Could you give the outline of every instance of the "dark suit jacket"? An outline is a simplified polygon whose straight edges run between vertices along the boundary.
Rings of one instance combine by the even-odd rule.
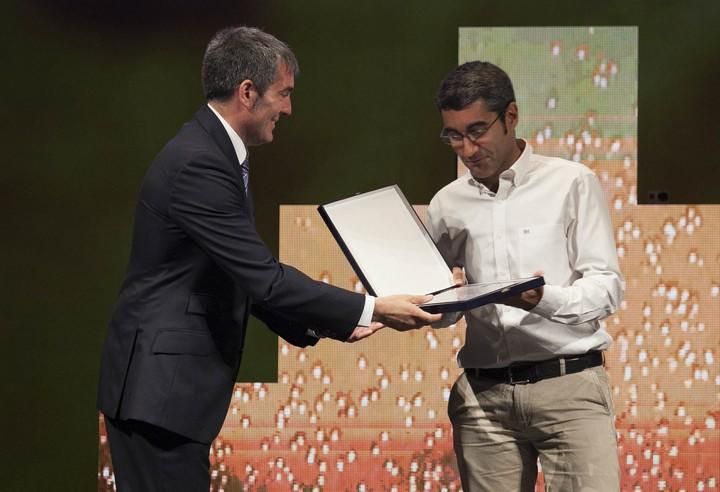
[[[133,241],[129,265],[110,324],[103,350],[98,395],[98,408],[108,417],[142,420],[202,442],[211,442],[219,431],[225,417],[241,358],[248,315],[250,311],[291,343],[303,346],[315,341],[304,333],[309,326],[332,338],[346,340],[359,320],[364,304],[364,296],[318,282],[277,261],[255,231],[250,200],[245,194],[237,157],[225,129],[209,107],[203,106],[155,158],[143,181],[136,210]]]

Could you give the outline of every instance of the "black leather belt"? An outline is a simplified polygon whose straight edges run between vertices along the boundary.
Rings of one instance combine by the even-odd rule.
[[[585,354],[571,357],[560,358],[532,363],[521,363],[501,368],[465,368],[466,372],[478,378],[485,378],[508,384],[523,384],[534,383],[541,380],[579,372],[586,369],[603,365],[603,353],[599,351],[592,351]]]

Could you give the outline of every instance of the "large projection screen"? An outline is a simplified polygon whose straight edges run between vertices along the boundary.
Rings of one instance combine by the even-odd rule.
[[[607,357],[616,413],[623,491],[686,490],[717,490],[720,456],[720,376],[718,360],[720,325],[720,206],[637,205],[637,125],[642,123],[642,108],[638,108],[638,30],[634,27],[539,27],[485,28],[466,27],[459,30],[459,62],[484,59],[504,67],[514,82],[520,113],[519,135],[529,141],[538,153],[581,161],[599,175],[613,219],[621,268],[627,280],[626,298],[619,312],[604,321],[615,341]],[[346,344],[326,340],[313,347],[299,350],[279,339],[278,383],[237,384],[224,427],[212,449],[212,490],[321,491],[460,491],[446,408],[450,388],[459,372],[455,357],[465,338],[463,321],[450,328],[399,333],[387,329],[360,343]],[[313,206],[281,206],[280,217],[280,258],[322,281],[362,292],[361,285]],[[98,490],[113,490],[112,466],[101,420]],[[423,221],[425,206],[415,206]],[[543,490],[541,473],[536,490]],[[652,161],[639,163],[652,169]]]

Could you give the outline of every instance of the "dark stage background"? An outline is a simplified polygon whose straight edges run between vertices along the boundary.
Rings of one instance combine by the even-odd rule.
[[[544,2],[521,0],[513,2],[332,2],[68,1],[38,0],[0,6],[2,59],[0,130],[3,151],[0,194],[3,227],[0,272],[0,345],[2,370],[0,490],[91,490],[96,487],[97,451],[97,413],[94,405],[100,346],[127,258],[135,194],[146,167],[160,148],[203,102],[199,78],[201,55],[210,36],[220,27],[238,24],[258,25],[290,44],[300,60],[301,72],[293,98],[293,116],[280,122],[272,145],[253,149],[253,175],[259,231],[271,247],[278,251],[278,205],[319,203],[397,182],[413,203],[427,203],[439,186],[455,177],[454,159],[436,138],[441,126],[432,99],[439,81],[457,62],[458,26],[638,25],[640,50],[638,200],[643,203],[652,191],[667,191],[670,203],[720,203],[717,154],[720,74],[720,4],[707,0],[691,2]],[[251,327],[241,379],[267,382],[275,377],[277,341],[260,326]]]

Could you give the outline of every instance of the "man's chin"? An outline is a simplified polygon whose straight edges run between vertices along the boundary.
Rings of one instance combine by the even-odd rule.
[[[258,137],[255,139],[248,141],[250,142],[244,142],[249,146],[258,146],[269,143],[273,141],[273,135],[271,134],[267,136]]]
[[[484,179],[492,175],[492,171],[485,166],[476,164],[466,164],[466,166],[472,175],[477,179]]]

